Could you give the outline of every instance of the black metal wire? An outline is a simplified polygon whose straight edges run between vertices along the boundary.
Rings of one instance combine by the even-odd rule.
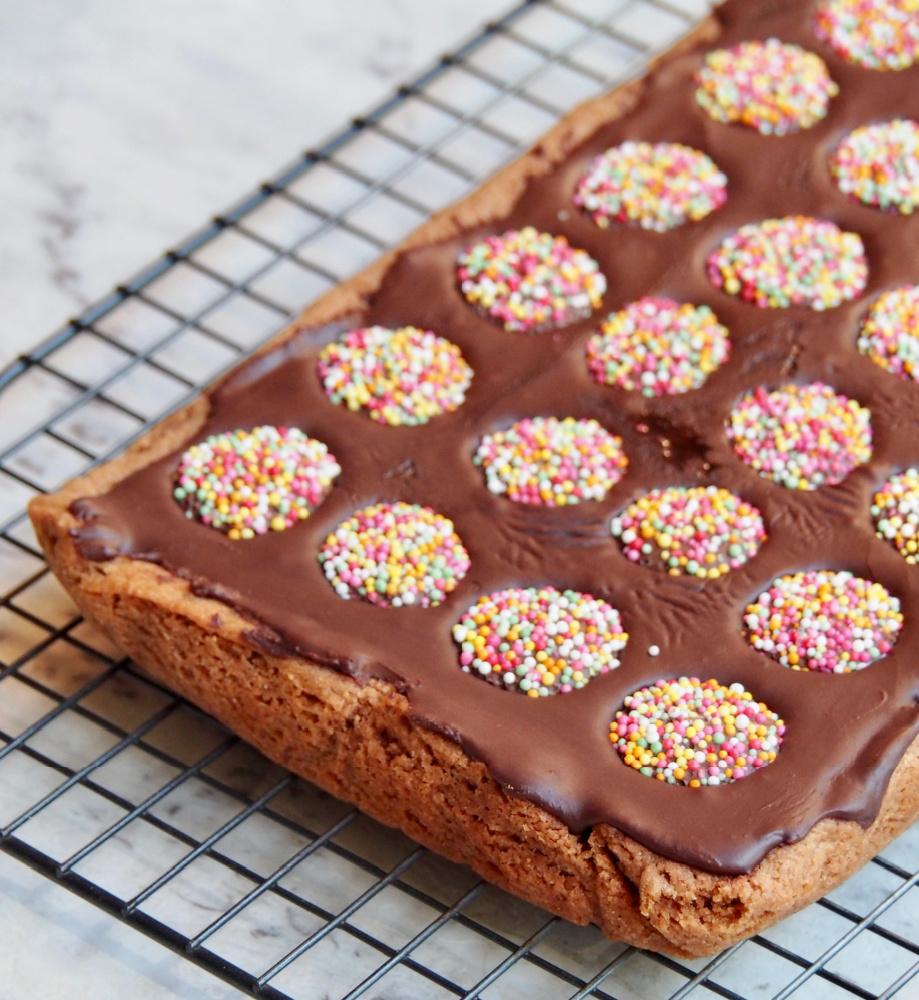
[[[814,960],[765,935],[695,966],[618,946],[506,898],[495,904],[496,890],[376,827],[366,836],[357,811],[325,805],[321,796],[266,762],[257,763],[255,789],[236,779],[231,760],[243,744],[128,663],[98,647],[75,613],[44,616],[31,595],[49,581],[22,510],[0,516],[0,571],[9,576],[0,604],[0,688],[0,848],[56,882],[251,996],[289,1000],[286,983],[333,938],[372,955],[373,968],[343,986],[337,997],[387,996],[386,977],[404,974],[433,995],[478,998],[496,987],[512,993],[516,975],[543,977],[552,996],[617,1000],[641,978],[643,1000],[682,1000],[698,990],[730,1000],[748,999],[721,979],[742,961],[758,997],[785,1000],[807,984],[821,983],[852,997],[905,999],[919,977],[919,937],[884,925],[884,918],[919,894],[919,851],[905,865],[881,856],[865,869],[897,884],[863,914],[831,897],[814,906],[815,919],[830,915],[846,929]],[[242,345],[220,323],[242,304],[265,315],[264,339],[292,318],[283,280],[330,286],[348,275],[309,256],[321,239],[341,235],[376,254],[390,245],[359,214],[386,201],[420,221],[433,208],[410,182],[419,166],[433,166],[455,185],[471,187],[484,179],[479,169],[456,159],[455,144],[480,137],[500,152],[494,166],[518,153],[522,144],[491,117],[510,101],[521,101],[536,114],[555,119],[567,109],[532,89],[548,69],[560,68],[593,86],[617,82],[580,59],[579,49],[593,39],[604,37],[623,49],[635,71],[654,52],[618,24],[621,16],[640,7],[693,26],[682,0],[596,0],[596,15],[580,0],[527,0],[316,150],[311,150],[0,374],[0,393],[30,392],[35,378],[61,396],[52,413],[0,449],[0,478],[26,493],[38,493],[50,474],[36,458],[47,444],[82,468],[115,455],[158,419],[196,394],[202,383],[193,364],[212,365],[216,353],[226,368],[256,344],[247,326]],[[255,968],[221,953],[221,936],[264,906],[288,907],[316,925]],[[140,824],[175,846],[173,854],[156,859],[156,874],[122,896],[86,874],[87,866]],[[203,927],[187,932],[158,914],[157,905],[204,863],[232,881],[236,898],[219,906]],[[47,850],[31,836],[35,827],[65,809],[76,791],[99,798],[111,815],[75,844]],[[865,940],[882,944],[903,960],[878,993],[830,965]],[[234,854],[233,841],[256,822],[266,823],[298,844],[262,873]],[[130,750],[169,774],[155,785],[126,792],[108,783],[105,770]],[[326,855],[361,878],[334,888],[350,898],[327,904],[317,886],[305,889],[295,880]],[[399,941],[368,930],[368,913],[391,893],[417,909]],[[232,814],[213,813],[208,829],[188,831],[167,807],[199,792],[223,801]],[[258,250],[260,262],[236,276],[207,261],[207,251],[229,235]],[[345,210],[336,211],[310,195],[309,181],[322,169],[355,187]],[[492,43],[512,46],[536,62],[511,80],[477,59]],[[405,132],[396,113],[414,100],[448,123],[434,138]],[[38,769],[43,778],[16,814],[7,815],[4,791],[19,766]],[[443,938],[496,956],[488,968],[441,968]],[[70,351],[92,344],[120,357],[120,363],[89,379],[74,367]],[[146,708],[130,725],[101,705],[121,681]],[[93,749],[76,761],[53,744],[55,725],[82,726]],[[396,165],[380,174],[351,150],[366,138],[400,151]],[[575,29],[567,44],[537,37],[528,19],[546,10]],[[187,309],[171,299],[170,283],[185,278],[208,287],[208,296]],[[164,749],[157,730],[187,716],[193,747]],[[286,211],[311,222],[298,234],[277,235],[259,213]],[[125,433],[92,435],[91,405],[125,418]],[[487,95],[470,110],[441,83],[472,80]],[[766,987],[752,972],[765,956],[780,960],[793,971]],[[129,379],[158,378],[167,389],[151,403],[123,389]],[[211,354],[181,367],[168,352],[197,336]],[[56,657],[90,664],[87,676],[44,667]],[[7,726],[2,710],[12,686],[25,716]],[[149,338],[129,318],[136,309],[158,329]],[[300,815],[295,803],[306,795],[314,806],[309,816]],[[424,866],[443,864],[434,883]],[[379,863],[380,844],[396,859]]]

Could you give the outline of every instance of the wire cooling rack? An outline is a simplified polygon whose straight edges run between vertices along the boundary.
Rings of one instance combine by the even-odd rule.
[[[201,713],[143,675],[79,616],[44,564],[24,512],[26,501],[113,454],[284,325],[314,297],[364,266],[418,225],[428,213],[461,196],[522,150],[575,103],[633,75],[707,12],[705,0],[532,0],[516,8],[372,113],[294,165],[0,375],[0,844],[8,853],[251,995],[276,998],[489,998],[659,1000],[688,997],[817,1000],[919,997],[919,826],[899,839],[850,881],[792,919],[711,960],[683,963],[609,942],[593,928],[577,928],[508,896],[274,766]]]

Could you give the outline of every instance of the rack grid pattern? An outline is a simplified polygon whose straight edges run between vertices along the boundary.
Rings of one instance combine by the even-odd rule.
[[[370,263],[437,209],[465,194],[519,153],[576,103],[632,76],[708,12],[707,0],[528,0],[325,145],[304,157],[0,375],[0,845],[5,851],[252,996],[276,998],[548,998],[818,1000],[919,997],[919,826],[901,837],[854,878],[800,915],[709,961],[680,962],[606,941],[594,928],[578,928],[512,898],[274,766],[198,711],[144,676],[81,617],[46,568],[23,510],[29,498],[108,458],[288,323],[310,300]]]

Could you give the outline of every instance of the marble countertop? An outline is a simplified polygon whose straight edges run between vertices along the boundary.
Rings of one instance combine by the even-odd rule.
[[[333,4],[310,0],[211,0],[144,0],[127,4],[112,0],[7,0],[0,8],[0,195],[0,369],[48,335],[295,158],[372,106],[512,4],[507,0],[338,0]]]
[[[117,0],[5,0],[0,11],[0,370],[49,336],[74,316],[308,149],[390,95],[396,88],[510,6],[509,0],[270,0],[141,0],[127,4]],[[0,853],[0,996],[150,1000],[239,996],[238,991]]]

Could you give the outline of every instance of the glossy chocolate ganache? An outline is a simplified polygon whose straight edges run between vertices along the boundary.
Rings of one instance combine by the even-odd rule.
[[[92,560],[126,556],[153,561],[190,580],[195,592],[219,597],[253,620],[253,645],[308,659],[361,680],[385,677],[407,694],[415,720],[454,739],[513,794],[527,797],[580,831],[606,821],[663,855],[716,873],[750,871],[773,846],[801,839],[824,816],[871,822],[897,760],[919,730],[919,570],[876,534],[869,510],[875,490],[893,473],[919,463],[919,386],[886,371],[856,349],[860,320],[882,291],[919,282],[919,218],[867,206],[839,192],[827,161],[842,138],[855,127],[897,117],[919,120],[919,65],[892,73],[870,70],[840,57],[814,33],[815,3],[794,0],[736,0],[719,9],[720,35],[665,59],[646,77],[634,108],[596,133],[548,176],[535,178],[505,216],[486,229],[399,255],[364,311],[319,328],[302,329],[280,347],[245,364],[209,395],[210,414],[196,441],[216,432],[265,425],[297,427],[328,445],[343,469],[325,500],[297,527],[238,542],[185,516],[172,491],[180,450],[131,476],[105,495],[76,502],[78,547]],[[591,594],[617,608],[629,637],[619,667],[572,692],[544,698],[525,697],[462,671],[451,628],[481,596],[503,589],[545,586]],[[627,695],[648,683],[683,675],[740,684],[784,719],[787,731],[776,761],[743,779],[716,787],[691,788],[654,780],[625,765],[609,737],[609,726]],[[792,670],[752,648],[744,634],[744,610],[776,577],[812,568],[848,571],[881,584],[901,602],[904,625],[891,651],[863,670],[842,674]],[[425,505],[451,519],[472,561],[468,573],[438,607],[383,607],[340,597],[325,578],[317,556],[328,533],[357,510],[383,500]],[[761,476],[734,454],[725,429],[733,405],[750,389],[822,382],[871,410],[872,456],[837,484],[796,491]],[[478,238],[526,226],[563,236],[597,260],[608,284],[600,310],[559,330],[529,335],[505,330],[466,303],[456,281],[456,256]],[[318,351],[349,329],[372,326],[427,328],[457,345],[474,373],[463,404],[418,426],[389,426],[330,402],[317,376]],[[867,285],[860,295],[831,309],[760,308],[712,286],[705,260],[724,238],[747,223],[796,215],[817,217],[861,236],[868,259]],[[644,295],[709,306],[730,334],[730,357],[698,389],[655,397],[596,383],[587,368],[585,346],[603,318]],[[626,558],[610,521],[650,488],[695,485],[721,486],[759,508],[768,537],[754,558],[716,579],[671,575]],[[472,458],[484,436],[528,416],[591,418],[622,440],[628,469],[602,500],[555,507],[520,504],[490,492]],[[626,141],[677,142],[707,153],[728,178],[726,203],[702,219],[660,233],[626,225],[600,228],[571,201],[578,180],[597,153]],[[771,37],[798,44],[822,57],[839,89],[821,122],[781,137],[714,120],[695,103],[693,78],[708,50]]]

